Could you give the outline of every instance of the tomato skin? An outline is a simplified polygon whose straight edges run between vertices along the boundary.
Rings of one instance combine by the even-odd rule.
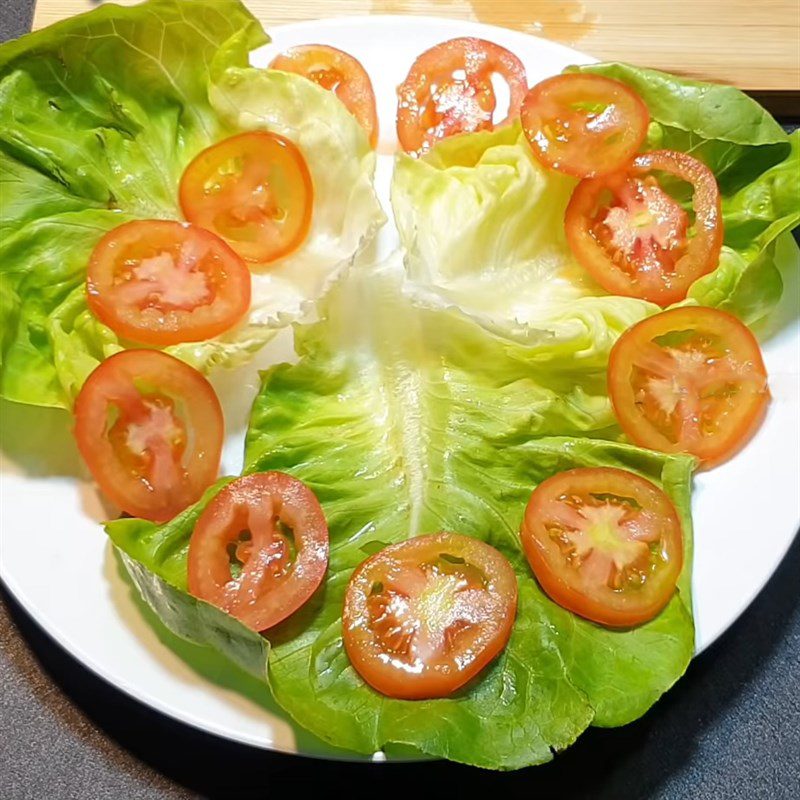
[[[604,289],[613,294],[640,298],[665,306],[683,300],[693,282],[717,267],[724,234],[721,211],[721,199],[715,176],[703,163],[684,153],[663,150],[645,153],[635,158],[626,170],[601,177],[584,179],[574,190],[565,214],[565,229],[568,243],[577,260]],[[648,187],[644,182],[653,171],[661,171],[690,183],[694,190],[692,205],[695,213],[695,235],[687,240],[686,231],[679,229],[680,222],[668,218],[668,245],[676,255],[670,257],[675,263],[665,263],[668,255],[664,249],[656,250],[655,261],[643,270],[640,258],[635,255],[622,256],[621,263],[598,238],[598,229],[603,231],[604,219],[609,219],[611,206],[601,204],[601,197],[609,191],[617,199]],[[659,225],[661,213],[672,214],[677,205],[656,183],[652,190],[673,207],[665,212],[659,207],[652,212],[652,225]]]
[[[304,483],[284,472],[251,473],[230,483],[211,500],[198,519],[190,541],[188,557],[188,581],[190,593],[224,610],[257,632],[271,628],[292,614],[308,601],[321,584],[327,570],[329,546],[328,529],[324,514],[315,495]],[[240,575],[233,579],[228,547],[237,542],[243,530],[250,531],[251,540],[237,545],[236,555],[242,562]],[[276,521],[291,528],[295,555],[291,556],[289,541],[280,531]]]
[[[250,271],[236,253],[220,238],[201,228],[177,222],[161,220],[131,221],[109,231],[94,248],[87,270],[87,303],[95,316],[122,337],[138,343],[159,346],[205,340],[223,333],[239,322],[249,310],[251,295]],[[147,275],[143,278],[136,275],[145,271]]]
[[[573,613],[607,627],[626,628],[641,624],[655,617],[667,604],[673,595],[683,564],[683,546],[680,522],[672,502],[658,487],[636,474],[615,468],[579,468],[555,474],[541,483],[533,492],[526,508],[520,534],[525,553],[535,576],[545,593],[555,602]],[[658,548],[661,561],[653,570],[651,556],[647,575],[641,588],[623,584],[619,590],[599,581],[595,574],[586,574],[588,561],[583,559],[577,567],[569,564],[563,550],[564,544],[558,536],[571,532],[559,524],[564,520],[581,522],[571,504],[580,501],[579,509],[592,507],[603,509],[603,503],[594,496],[614,495],[620,499],[634,498],[642,510],[637,512],[633,506],[624,509],[624,513],[633,517],[628,523],[651,535],[653,546]],[[605,502],[615,515],[625,505],[613,506],[606,498]],[[590,542],[592,548],[586,558],[594,558],[595,542]],[[610,574],[597,570],[604,577]]]
[[[374,91],[368,74],[361,63],[351,55],[332,46],[317,44],[292,47],[275,57],[268,68],[298,74],[328,89],[332,90],[353,115],[367,133],[371,147],[375,149],[378,140],[379,126]]]
[[[292,253],[304,243],[310,229],[314,195],[312,179],[305,158],[294,143],[279,134],[263,131],[254,131],[230,137],[202,151],[184,171],[179,188],[180,205],[187,220],[214,233],[226,241],[246,262],[271,263]]]
[[[762,422],[769,402],[767,374],[758,342],[746,326],[727,312],[705,307],[686,306],[665,311],[639,322],[623,334],[612,349],[609,361],[608,380],[609,393],[618,422],[628,438],[640,446],[664,452],[689,452],[699,459],[703,468],[713,467],[731,458],[749,441]],[[673,413],[680,432],[672,440],[655,423],[642,396],[648,392],[644,384],[653,379],[673,392],[676,403]],[[700,341],[705,340],[710,348],[704,353],[701,346],[699,364],[689,348],[685,357],[687,365],[682,371],[677,347],[665,350],[656,343],[663,337],[693,330]],[[681,414],[680,403],[695,410],[689,415]],[[716,402],[712,389],[721,387],[720,400]],[[642,378],[638,390],[635,381],[639,372]]]
[[[503,555],[483,541],[445,532],[417,537],[386,547],[363,562],[350,577],[345,597],[343,616],[343,640],[348,657],[358,673],[375,691],[390,697],[413,700],[448,696],[476,675],[503,650],[509,638],[516,612],[517,586],[515,573]],[[456,567],[442,559],[442,554],[455,558]]]
[[[522,104],[521,115],[523,128],[534,155],[545,166],[578,178],[596,177],[615,172],[625,167],[637,152],[645,139],[650,119],[649,111],[640,96],[623,83],[600,75],[573,73],[550,77],[531,88]],[[600,104],[604,107],[601,114],[579,107],[588,103]]]
[[[219,467],[224,434],[222,410],[213,388],[201,374],[186,364],[162,352],[153,350],[128,350],[115,354],[100,364],[85,382],[75,402],[75,435],[79,450],[91,473],[105,495],[128,514],[157,522],[166,522],[199,498],[204,490],[215,480]],[[138,452],[125,447],[133,438],[143,439]],[[109,416],[117,414],[118,420],[109,426]]]
[[[443,42],[424,52],[416,60],[398,91],[397,132],[400,144],[406,152],[419,155],[427,151],[438,140],[454,134],[479,130],[491,130],[506,124],[517,115],[527,90],[526,71],[521,61],[507,49],[488,41],[472,37],[462,37]],[[508,113],[502,121],[496,124],[492,120],[496,99],[491,79],[494,74],[503,78],[509,86],[510,96]],[[465,78],[454,78],[455,71],[464,71]]]

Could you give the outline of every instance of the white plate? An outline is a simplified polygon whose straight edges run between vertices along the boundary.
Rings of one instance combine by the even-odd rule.
[[[122,577],[99,523],[106,514],[77,456],[66,413],[4,404],[0,408],[3,436],[0,470],[2,475],[2,508],[0,515],[0,577],[23,607],[62,646],[94,672],[133,697],[174,718],[219,736],[264,748],[310,754],[330,753],[330,749],[291,725],[273,709],[264,687],[253,680],[246,695],[231,689],[223,659],[177,640],[160,626],[147,623],[146,612]],[[694,594],[697,651],[706,647],[733,623],[770,577],[790,545],[800,522],[800,335],[797,249],[789,243],[785,251],[795,279],[786,286],[784,309],[771,320],[777,332],[764,347],[773,398],[765,424],[746,450],[724,466],[698,476],[693,501],[695,528]],[[271,29],[274,41],[269,50],[307,42],[330,43],[358,56],[374,80],[382,129],[380,149],[388,154],[394,147],[395,88],[418,53],[435,43],[458,35],[477,35],[508,47],[522,58],[533,83],[570,65],[594,59],[564,46],[516,32],[480,24],[428,18],[375,16],[302,23]],[[256,369],[251,368],[213,378],[225,405],[229,436],[223,466],[227,473],[239,472],[245,419],[256,388]],[[389,154],[380,156],[377,184],[386,209],[392,161]],[[258,360],[261,366],[289,352],[290,337],[282,334]],[[380,251],[387,254],[397,241],[396,231],[389,225],[381,234]]]

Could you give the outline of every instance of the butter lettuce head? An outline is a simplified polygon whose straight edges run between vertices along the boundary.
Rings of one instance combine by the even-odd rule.
[[[297,722],[325,741],[364,754],[402,744],[429,755],[496,769],[511,769],[546,761],[573,742],[588,725],[617,726],[639,717],[683,673],[691,656],[694,640],[690,600],[691,525],[689,514],[691,458],[658,454],[594,437],[610,423],[606,405],[581,378],[536,366],[541,346],[508,341],[458,313],[415,307],[400,295],[400,270],[389,266],[380,270],[354,271],[323,300],[320,323],[295,329],[300,363],[279,365],[265,373],[246,441],[246,471],[283,470],[305,481],[322,502],[331,535],[330,567],[323,586],[306,606],[267,635],[269,653],[259,650],[250,633],[218,611],[186,594],[186,553],[198,507],[162,527],[139,520],[119,520],[106,526],[141,591],[169,627],[194,641],[211,642],[243,666],[264,674],[275,699]],[[511,639],[503,653],[473,682],[446,700],[402,701],[383,697],[365,684],[348,661],[340,636],[343,594],[352,569],[384,545],[444,528],[489,541],[509,558],[518,576],[519,609]],[[688,556],[678,592],[658,618],[634,630],[610,631],[578,618],[551,602],[538,588],[522,552],[518,530],[531,489],[548,476],[570,467],[603,465],[630,469],[664,487],[680,511]]]
[[[576,355],[587,365],[605,364],[610,346],[622,331],[658,307],[634,298],[607,297],[574,259],[565,240],[563,216],[576,180],[545,169],[534,159],[518,124],[498,131],[469,134],[442,141],[423,159],[402,155],[397,159],[392,186],[392,205],[404,252],[407,276],[404,291],[420,302],[433,307],[456,307],[493,329],[520,340],[549,340],[563,345],[565,355]]]
[[[422,159],[399,155],[392,186],[392,202],[407,269],[406,292],[430,306],[455,306],[488,326],[520,339],[548,337],[568,340],[581,330],[594,341],[597,358],[607,355],[607,348],[626,327],[658,309],[652,303],[607,295],[575,261],[566,243],[563,222],[565,210],[576,180],[542,167],[532,155],[518,124],[499,131],[468,134],[440,142]],[[605,75],[630,84],[648,104],[652,118],[645,149],[670,148],[692,153],[713,169],[722,191],[725,241],[718,268],[692,285],[688,301],[726,308],[750,324],[767,315],[782,294],[781,278],[773,259],[775,238],[800,222],[800,132],[789,137],[764,109],[737,89],[706,84],[620,64],[601,64],[572,68]]]
[[[315,190],[311,232],[296,254],[273,265],[254,265],[251,313],[236,328],[210,341],[174,346],[167,350],[201,369],[243,363],[272,336],[275,328],[301,316],[341,273],[361,245],[385,219],[370,183],[375,159],[361,128],[334,95],[298,76],[249,68],[249,53],[269,38],[239,0],[151,0],[131,9],[108,5],[0,47],[0,310],[3,335],[0,356],[0,394],[8,399],[41,405],[68,406],[87,375],[104,356],[127,346],[89,313],[84,300],[85,267],[94,245],[105,232],[133,218],[181,218],[176,192],[184,167],[204,148],[241,130],[274,129],[296,142],[307,158]]]

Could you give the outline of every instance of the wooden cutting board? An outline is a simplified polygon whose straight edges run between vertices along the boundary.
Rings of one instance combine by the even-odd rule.
[[[777,93],[771,99],[780,101],[784,113],[800,115],[800,0],[584,0],[377,0],[244,0],[251,10],[267,25],[334,16],[375,13],[423,14],[475,20],[526,31],[571,45],[604,60],[619,59],[687,75],[733,84],[758,94]],[[37,0],[34,29],[97,6],[99,0]],[[120,0],[125,6],[137,0]]]

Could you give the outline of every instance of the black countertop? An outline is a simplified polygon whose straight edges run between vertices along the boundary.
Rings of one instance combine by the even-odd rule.
[[[427,788],[445,779],[448,795],[485,790],[526,798],[663,799],[796,800],[800,797],[800,544],[798,538],[775,576],[747,612],[718,642],[692,663],[685,677],[642,719],[622,729],[590,731],[551,764],[515,773],[489,773],[445,763],[378,765],[355,765],[284,756],[229,743],[178,724],[133,701],[86,670],[48,637],[0,587],[0,618],[0,799],[5,800],[157,800],[192,797],[234,798],[266,797],[297,785],[315,784],[361,796],[403,786],[404,793],[427,796]],[[29,29],[34,0],[0,0],[0,41],[19,35]]]

